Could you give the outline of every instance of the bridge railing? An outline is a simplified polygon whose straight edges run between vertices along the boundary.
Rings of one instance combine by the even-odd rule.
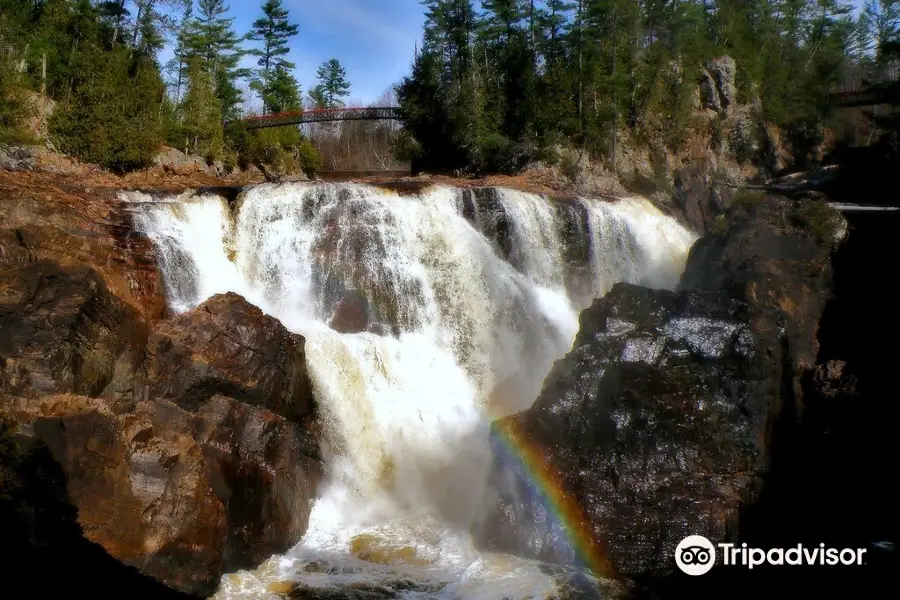
[[[882,104],[896,104],[900,99],[895,88],[889,85],[874,85],[867,88],[856,90],[831,94],[829,98],[835,106],[844,108],[853,107],[870,106]]]
[[[354,120],[397,120],[401,119],[399,107],[365,107],[363,108],[338,108],[316,109],[297,111],[289,111],[245,118],[241,120],[248,129],[257,129],[298,124]]]

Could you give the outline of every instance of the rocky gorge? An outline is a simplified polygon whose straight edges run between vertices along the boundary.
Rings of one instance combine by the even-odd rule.
[[[872,248],[846,263],[866,230],[815,199],[743,193],[700,206],[686,184],[673,211],[701,237],[643,201],[598,202],[485,188],[459,190],[417,185],[404,192],[367,186],[303,184],[250,188],[232,199],[180,189],[124,196],[116,189],[75,187],[52,175],[0,173],[0,406],[4,427],[0,443],[0,514],[12,531],[3,562],[26,581],[48,569],[62,574],[39,584],[51,596],[85,589],[95,597],[205,597],[237,590],[295,597],[395,598],[405,590],[445,597],[516,597],[502,588],[455,588],[447,573],[416,579],[409,570],[442,564],[439,550],[421,543],[422,527],[381,529],[353,522],[349,541],[324,526],[325,510],[363,510],[328,492],[373,489],[372,514],[420,503],[460,531],[470,523],[476,548],[531,560],[505,566],[541,589],[552,563],[579,572],[586,567],[532,489],[536,484],[515,453],[526,446],[540,448],[544,468],[558,474],[559,492],[582,509],[579,525],[605,559],[603,576],[631,584],[624,593],[611,584],[556,586],[561,597],[759,593],[765,587],[735,590],[726,573],[709,589],[675,574],[673,548],[686,534],[772,545],[823,539],[871,547],[875,563],[884,558],[871,543],[893,536],[886,493],[872,477],[849,474],[890,454],[880,435],[891,413],[879,402],[882,363],[841,322],[860,311],[858,283],[844,282]],[[318,574],[359,576],[372,585],[317,588],[307,581]],[[311,532],[320,536],[274,576],[271,556],[289,552]],[[449,322],[447,347],[432,347],[428,327]],[[837,525],[868,507],[873,507],[865,528]],[[828,458],[854,441],[867,442],[830,468]],[[460,400],[467,395],[486,399],[482,414]],[[368,570],[358,562],[398,569],[400,574]],[[338,546],[357,562],[334,562]],[[432,437],[424,445],[412,428],[416,424]],[[350,476],[335,467],[348,456]],[[846,491],[851,478],[861,496]],[[866,418],[852,408],[864,401]]]

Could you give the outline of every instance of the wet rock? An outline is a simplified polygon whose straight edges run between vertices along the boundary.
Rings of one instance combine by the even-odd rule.
[[[547,458],[546,468],[561,483],[565,496],[579,505],[584,519],[577,527],[592,532],[598,555],[606,555],[613,572],[630,575],[660,574],[670,571],[672,551],[679,541],[690,534],[706,535],[711,539],[725,539],[736,521],[740,501],[748,494],[753,475],[761,468],[756,426],[773,391],[753,361],[761,350],[738,303],[722,305],[697,295],[666,292],[620,284],[581,315],[580,333],[569,355],[554,366],[537,401],[528,411],[495,423],[492,435],[496,456],[492,482],[497,490],[496,509],[487,515],[484,539],[489,547],[570,565],[577,560],[558,524],[539,501],[530,474],[523,470],[518,448],[535,445]]]
[[[33,400],[17,399],[7,408],[28,438],[45,443],[65,475],[67,493],[78,514],[78,521],[87,539],[103,547],[111,556],[176,589],[198,595],[206,595],[215,591],[222,563],[222,549],[226,531],[225,510],[214,492],[202,450],[189,436],[179,432],[158,432],[148,418],[140,414],[117,416],[104,401],[77,396],[59,396]]]
[[[348,291],[338,305],[331,319],[329,324],[331,328],[340,333],[357,333],[366,331],[369,326],[369,311],[368,304],[364,296],[360,294]]]
[[[116,415],[105,400],[65,395],[38,399],[13,398],[0,402],[0,411],[13,418],[24,437],[46,444],[65,476],[67,493],[85,537],[103,547],[112,557],[175,589],[200,596],[214,593],[222,573],[254,567],[273,554],[284,552],[299,541],[307,527],[310,509],[322,471],[317,444],[308,431],[269,411],[220,396],[213,397],[194,415],[166,401],[141,402],[132,413]]]
[[[144,388],[139,390],[139,397],[169,400],[190,411],[196,410],[215,394],[223,394],[252,405],[262,407],[293,420],[304,421],[313,416],[312,392],[305,361],[305,339],[288,331],[275,319],[264,314],[237,294],[229,293],[212,297],[195,309],[159,324],[149,335],[145,365],[147,381]]]
[[[320,207],[323,230],[315,239],[311,252],[313,259],[313,276],[320,299],[321,314],[326,318],[334,314],[349,294],[361,294],[367,306],[369,318],[368,330],[374,333],[412,331],[421,326],[427,318],[427,306],[424,287],[420,275],[403,262],[389,259],[391,252],[404,243],[400,238],[405,234],[391,213],[373,205],[351,188],[338,191],[340,201]],[[313,197],[304,198],[306,211],[312,216],[314,203],[326,201],[324,197]]]
[[[73,392],[78,394],[99,395],[112,379],[117,363],[134,369],[139,362],[146,330],[134,310],[109,292],[103,280],[95,270],[85,266],[65,266],[49,260],[43,260],[0,272],[0,386],[15,395],[35,395]],[[5,252],[6,257],[18,256],[16,263],[27,260],[27,251]]]
[[[810,233],[800,217],[808,210],[800,203],[764,197],[759,203],[730,212],[731,229],[702,239],[692,251],[678,293],[619,284],[581,314],[579,333],[570,353],[555,364],[532,408],[494,423],[491,438],[495,457],[491,477],[492,500],[477,535],[488,548],[644,579],[670,576],[675,569],[673,551],[680,539],[695,533],[717,541],[738,541],[752,535],[742,518],[758,499],[776,460],[782,421],[794,413],[800,399],[800,380],[809,374],[816,349],[816,335],[830,281],[829,245]],[[554,487],[555,504],[566,505],[567,528],[588,533],[588,557],[606,557],[584,565],[585,547],[575,553],[566,529],[555,519],[556,506],[544,505],[546,491],[535,486],[535,467]]]
[[[252,406],[221,396],[215,396],[202,406],[194,417],[195,439],[203,450],[216,493],[225,507],[227,531],[223,552],[223,567],[225,572],[256,567],[272,555],[285,552],[301,539],[307,528],[310,511],[317,494],[317,486],[323,472],[317,441],[309,431],[268,410]]]

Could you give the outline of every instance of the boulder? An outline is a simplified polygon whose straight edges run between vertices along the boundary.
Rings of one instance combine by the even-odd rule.
[[[755,536],[743,518],[765,491],[787,423],[797,414],[803,377],[811,377],[817,345],[816,336],[831,278],[828,235],[810,233],[819,210],[801,202],[760,197],[758,201],[736,205],[726,216],[732,227],[702,238],[693,248],[678,292],[651,290],[620,283],[581,314],[579,333],[570,353],[554,365],[535,404],[528,410],[493,423],[491,439],[495,454],[487,512],[477,534],[486,547],[556,562],[578,565],[581,555],[574,553],[553,514],[555,508],[542,503],[544,490],[535,488],[533,463],[538,455],[542,481],[552,481],[571,522],[564,526],[588,533],[594,556],[606,556],[608,565],[588,565],[642,580],[673,575],[675,546],[687,535],[699,534],[715,541],[740,541]],[[765,528],[766,516],[757,515],[753,526]]]
[[[312,505],[317,496],[317,486],[323,472],[317,439],[309,431],[268,410],[248,405],[223,396],[214,396],[197,412],[194,419],[195,437],[202,449],[210,472],[214,474],[215,490],[225,508],[227,529],[223,552],[224,572],[254,568],[274,554],[285,552],[299,541],[306,531]]]
[[[115,368],[119,362],[133,370],[139,364],[146,330],[134,310],[108,291],[102,278],[91,267],[62,265],[46,259],[28,264],[28,253],[11,245],[12,251],[3,251],[7,263],[26,263],[22,266],[0,272],[0,387],[15,395],[38,395],[70,392],[94,396],[100,394],[112,379]]]
[[[104,548],[111,556],[174,588],[191,594],[208,595],[215,591],[222,566],[222,552],[226,531],[225,512],[221,501],[214,492],[212,479],[201,449],[188,435],[173,431],[158,432],[148,418],[139,413],[117,416],[104,401],[77,396],[56,396],[35,400],[17,399],[7,408],[26,437],[45,443],[65,475],[67,492],[85,537]]]
[[[153,158],[153,165],[162,169],[167,173],[178,175],[190,175],[196,173],[201,173],[213,175],[217,175],[217,169],[213,166],[209,165],[199,157],[194,155],[188,155],[177,149],[169,147],[165,147]]]
[[[305,421],[313,417],[312,390],[305,363],[305,339],[288,331],[278,320],[265,314],[235,293],[213,296],[194,310],[159,323],[149,336],[145,364],[146,382],[137,382],[138,397],[169,400],[190,411],[196,410],[216,394],[226,395],[248,404],[265,408],[292,420]]]
[[[727,112],[729,108],[737,104],[736,69],[736,63],[730,56],[723,56],[710,61],[707,65],[707,70],[714,82],[716,91],[721,109]]]
[[[580,507],[580,521],[573,526],[589,533],[613,573],[629,576],[656,576],[671,572],[674,547],[687,535],[697,534],[724,541],[736,525],[740,503],[749,497],[754,477],[762,471],[762,449],[758,442],[765,415],[766,402],[778,389],[778,364],[772,376],[754,361],[762,351],[738,303],[718,303],[712,299],[620,284],[581,314],[579,334],[570,353],[555,364],[536,403],[525,412],[496,422],[491,433],[496,458],[491,478],[495,495],[480,536],[487,547],[553,562],[578,564],[566,537],[558,535],[561,524],[543,516],[547,513],[529,473],[522,470],[525,448],[538,447],[547,459],[542,471],[551,473],[566,498]]]
[[[36,169],[39,152],[39,148],[30,146],[4,146],[0,148],[0,170],[17,171],[29,171]]]
[[[366,331],[369,326],[369,308],[365,297],[360,294],[348,291],[338,305],[329,323],[331,328],[340,333],[357,333]]]
[[[46,445],[65,476],[67,497],[77,511],[77,521],[87,539],[103,547],[113,558],[177,590],[202,597],[214,593],[223,573],[254,567],[273,554],[285,552],[303,536],[322,470],[316,442],[307,431],[272,412],[220,396],[214,397],[193,415],[166,401],[144,401],[131,413],[117,415],[104,400],[65,395],[38,399],[15,398],[0,403],[0,409],[15,420],[23,437]]]

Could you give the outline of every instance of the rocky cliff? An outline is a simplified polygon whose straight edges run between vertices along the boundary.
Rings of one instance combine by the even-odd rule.
[[[714,541],[741,541],[753,536],[746,518],[766,492],[788,427],[803,406],[803,381],[813,374],[818,351],[817,334],[830,289],[832,249],[844,234],[844,219],[823,205],[762,196],[734,205],[726,218],[731,225],[700,240],[692,250],[678,293],[620,284],[581,314],[579,334],[571,352],[554,366],[532,408],[494,423],[496,457],[492,473],[493,497],[479,535],[487,547],[574,565],[580,561],[548,512],[519,452],[503,440],[525,440],[543,450],[546,469],[559,479],[563,496],[581,508],[580,522],[571,525],[594,540],[613,574],[643,581],[665,582],[675,576],[674,548],[686,535],[703,535]],[[766,527],[766,516],[756,512],[753,527]]]
[[[316,411],[306,367],[303,339],[235,294],[216,296],[183,316],[167,316],[152,244],[132,230],[127,206],[108,190],[68,190],[52,179],[40,178],[27,185],[0,178],[0,222],[0,423],[3,464],[0,474],[0,514],[5,522],[19,523],[11,535],[18,558],[4,564],[22,564],[26,572],[64,552],[72,552],[72,585],[57,592],[85,591],[96,597],[115,597],[121,590],[84,580],[83,574],[95,571],[140,597],[165,597],[178,591],[199,597],[214,593],[223,572],[252,567],[295,544],[304,533],[322,469],[315,429]],[[59,520],[59,530],[47,529],[42,518]],[[48,581],[45,591],[56,590],[56,584]],[[34,479],[46,477],[42,488]]]

